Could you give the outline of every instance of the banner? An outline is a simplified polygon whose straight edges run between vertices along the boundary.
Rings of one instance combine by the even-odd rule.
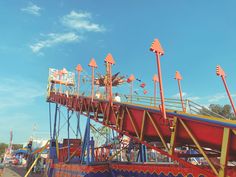
[[[75,73],[67,71],[66,69],[60,70],[55,69],[53,68],[49,68],[49,80],[51,83],[60,84],[68,86],[74,86],[75,84]]]

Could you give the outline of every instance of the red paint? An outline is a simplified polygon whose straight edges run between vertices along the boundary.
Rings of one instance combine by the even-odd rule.
[[[158,39],[155,39],[152,44],[150,48],[150,52],[151,51],[158,54],[159,55],[164,55],[164,50],[163,50],[161,45]]]
[[[161,149],[150,144],[149,141],[158,141],[159,137],[156,132],[154,127],[151,122],[149,118],[146,117],[145,124],[145,128],[143,134],[143,139],[141,142],[140,139],[136,137],[136,133],[132,124],[129,116],[127,112],[124,114],[122,126],[117,127],[113,126],[116,125],[116,115],[112,108],[116,107],[117,114],[122,115],[123,111],[127,109],[133,118],[133,122],[139,134],[142,126],[142,117],[145,109],[141,106],[135,106],[123,104],[120,107],[120,103],[113,103],[113,106],[111,107],[107,101],[99,100],[96,104],[91,102],[91,98],[87,97],[72,97],[68,98],[64,95],[60,94],[51,93],[48,101],[55,102],[61,104],[69,109],[82,112],[80,113],[87,113],[88,110],[93,111],[92,104],[98,108],[98,114],[102,114],[106,112],[105,116],[102,122],[97,119],[92,117],[91,118],[96,121],[102,124],[130,137],[136,141],[141,143],[145,145],[149,148],[155,149],[162,154],[167,156],[177,161],[182,164],[186,167],[192,168],[194,171],[198,171],[204,174],[209,174],[204,170],[197,166],[192,165],[180,158],[176,155],[171,156],[166,152]],[[185,114],[176,115],[177,118],[183,120],[197,140],[202,147],[209,148],[213,150],[220,151],[222,144],[223,131],[225,127],[219,124],[211,122],[211,118],[205,118],[198,115],[198,121],[190,118],[185,118]],[[153,110],[149,110],[149,112],[164,138],[167,143],[170,138],[171,134],[169,127],[162,123],[163,121],[162,115],[159,111]],[[179,125],[177,129],[177,133],[176,142],[178,142],[178,146],[185,145],[193,146],[194,145],[191,139],[188,134],[185,130],[183,126]],[[230,145],[229,159],[236,160],[235,154],[236,152],[236,135],[231,134],[231,141]],[[173,113],[168,111],[167,114],[168,118],[173,119]],[[218,119],[219,122],[225,122],[225,120]]]
[[[132,74],[131,74],[127,81],[129,84],[130,82],[130,96],[131,102],[132,104],[132,100],[133,88],[133,82],[135,79],[134,75]]]
[[[162,111],[162,115],[165,121],[167,119],[166,114],[165,105],[164,90],[163,91],[162,76],[161,70],[160,57],[162,55],[164,55],[164,50],[162,48],[160,43],[158,39],[155,39],[150,48],[150,51],[152,51],[156,54],[156,58],[158,74],[159,85],[160,91],[161,105]]]
[[[149,92],[146,90],[144,90],[143,93],[146,94]]]
[[[182,91],[181,87],[180,80],[182,80],[182,76],[180,75],[179,71],[176,71],[175,77],[176,81],[177,79],[178,85],[180,96],[181,103],[183,111],[184,112],[186,112],[186,107],[185,109],[183,98]]]
[[[216,70],[216,74],[221,77],[225,88],[229,99],[233,110],[234,112],[235,117],[236,115],[236,111],[234,103],[229,90],[227,85],[225,77],[226,77],[226,75],[223,69],[218,65],[217,64]]]
[[[80,88],[80,73],[81,73],[83,69],[81,65],[79,63],[76,68],[76,69],[78,73],[78,87],[77,85],[78,89],[77,87],[78,96],[79,96]]]
[[[145,83],[141,83],[140,86],[142,88],[143,88],[147,85]]]
[[[92,100],[91,100],[93,103],[94,93],[94,68],[98,68],[97,67],[96,61],[92,58],[88,66],[92,67],[92,87],[91,94]]]
[[[156,74],[153,76],[154,86],[154,106],[156,106],[156,95],[157,89],[156,91],[157,82],[159,82],[158,77]]]
[[[108,91],[109,98],[108,98],[111,104],[112,104],[113,99],[112,92],[112,71],[111,67],[114,63],[115,65],[115,62],[111,54],[109,53],[106,57],[104,61],[107,63],[107,72],[108,78],[109,82],[108,80],[108,86],[106,83],[106,91]]]
[[[162,115],[165,120],[167,119],[166,115],[165,104],[164,92],[163,88],[162,79],[161,67],[159,55],[157,52],[156,54],[157,65],[158,71],[159,86],[160,92],[161,103],[162,111]]]

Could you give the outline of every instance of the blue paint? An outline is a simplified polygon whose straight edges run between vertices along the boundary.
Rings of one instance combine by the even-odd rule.
[[[172,112],[167,112],[167,115],[175,116],[180,117],[184,119],[194,120],[198,121],[205,122],[209,123],[214,124],[217,126],[220,126],[232,128],[236,128],[236,124],[234,123],[226,122],[219,120],[221,119],[217,120],[213,119],[208,119],[204,118],[199,115],[197,118],[197,116],[193,116],[192,114],[192,116],[184,114],[180,114]],[[138,106],[126,104],[121,104],[119,105],[124,105],[130,108],[132,108],[142,110],[150,111],[156,113],[160,113],[160,111],[155,109],[142,107],[143,106]]]

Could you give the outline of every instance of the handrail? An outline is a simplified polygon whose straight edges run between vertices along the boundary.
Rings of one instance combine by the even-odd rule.
[[[129,104],[140,105],[150,107],[154,109],[159,109],[159,104],[160,106],[161,102],[160,98],[156,98],[156,101],[154,101],[154,97],[150,96],[132,95],[132,98],[131,95],[121,94],[120,93],[121,101],[121,102]],[[195,114],[205,115],[215,117],[226,119],[225,117],[217,113],[212,111],[208,108],[203,106],[188,99],[186,99],[182,101],[186,109],[185,111],[186,113]],[[181,111],[182,112],[183,111],[182,106],[181,100],[180,99],[170,98],[165,98],[165,105],[167,110]],[[68,96],[77,96],[77,94],[78,93],[74,92],[69,93],[67,92],[63,94],[65,94]],[[106,100],[105,96],[102,94],[100,94],[100,98],[96,98],[96,94],[95,96],[95,99]],[[89,92],[87,93],[84,92],[83,96],[87,96],[90,97],[90,93]],[[56,92],[54,93],[58,93],[62,94],[60,92]],[[153,104],[157,103],[156,104],[156,105]]]
[[[209,108],[202,106],[197,103],[194,102],[190,100],[188,100],[188,106],[190,109],[190,111],[193,111],[197,113],[198,114],[202,114],[204,115],[217,117],[221,118],[226,119],[225,117],[215,112],[210,110]],[[197,109],[195,110],[191,109],[193,108]]]

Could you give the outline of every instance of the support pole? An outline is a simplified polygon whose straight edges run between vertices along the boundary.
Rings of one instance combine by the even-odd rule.
[[[51,103],[49,101],[49,116],[50,130],[50,139],[52,139],[52,121],[51,118],[52,120],[51,116],[52,118],[51,113]]]
[[[175,78],[177,80],[178,84],[179,91],[181,103],[183,112],[186,112],[186,109],[184,105],[183,97],[182,92],[181,85],[180,81],[182,80],[182,76],[180,75],[179,71],[176,71]]]
[[[59,137],[60,131],[60,126],[61,116],[60,107],[58,107],[59,111],[58,112],[58,124],[57,137]]]
[[[162,81],[161,65],[160,61],[160,57],[158,53],[156,53],[156,57],[157,65],[158,72],[159,86],[160,90],[161,106],[161,111],[163,115],[163,118],[166,119],[167,119],[166,116],[165,104],[164,91]]]
[[[93,103],[94,95],[94,67],[92,67],[92,94],[91,92],[92,101]]]
[[[85,153],[87,150],[87,155],[86,164],[88,165],[90,162],[90,115],[88,115],[87,120],[85,131],[84,135],[84,139],[82,143],[82,147],[81,160],[81,164],[85,162]]]
[[[108,63],[109,73],[109,83],[108,81],[109,85],[109,101],[112,105],[112,76],[111,65],[112,64]]]
[[[176,142],[177,131],[179,130],[177,130],[178,126],[178,121],[177,117],[174,117],[173,123],[171,129],[170,128],[171,132],[170,146],[169,153],[170,155],[174,155],[174,151]]]
[[[130,96],[131,100],[130,98],[132,104],[132,100],[133,88],[133,82],[131,82],[130,85]]]
[[[141,145],[142,151],[142,157],[143,161],[141,162],[146,162],[147,161],[146,154],[146,146],[145,145]]]
[[[235,118],[236,116],[236,111],[234,103],[229,90],[227,85],[225,77],[222,77],[223,82],[228,96],[233,110],[234,112]]]
[[[159,85],[160,91],[161,105],[161,109],[162,115],[165,120],[167,119],[166,115],[165,104],[164,91],[162,81],[162,76],[161,69],[160,56],[163,55],[164,55],[164,51],[161,46],[160,41],[159,43],[158,39],[155,39],[150,48],[150,51],[154,52],[156,54],[156,58],[158,74]]]
[[[236,111],[234,103],[229,90],[227,85],[226,81],[225,77],[226,79],[226,75],[223,69],[218,65],[217,64],[216,70],[216,74],[221,77],[225,88],[229,99],[233,110],[234,112],[235,118],[236,116]]]
[[[130,100],[132,104],[132,102],[133,88],[133,82],[135,79],[134,75],[132,74],[131,74],[127,81],[129,84],[130,82]]]
[[[83,70],[81,65],[79,63],[76,68],[76,69],[78,73],[78,80],[77,93],[79,97],[80,91],[80,74],[82,71]]]
[[[97,67],[96,61],[92,58],[88,66],[92,67],[92,82],[91,95],[91,99],[93,103],[94,95],[94,68],[98,68]]]
[[[118,160],[117,148],[117,144],[115,138],[114,130],[112,129],[113,140],[115,145],[115,152],[117,160]]]
[[[93,163],[95,161],[95,157],[94,150],[95,152],[94,144],[94,140],[92,136],[90,141],[91,151],[91,162]]]
[[[156,86],[157,88],[158,76],[156,74],[153,76],[154,88],[154,106],[156,106],[156,95],[157,90]]]
[[[80,127],[80,113],[78,113],[80,112],[76,113],[77,117],[77,124],[76,137],[78,140],[78,133],[80,135],[81,141],[82,139],[82,135]]]
[[[87,138],[86,136],[87,140],[86,139],[87,142],[87,166],[90,162],[90,117],[88,117],[87,130]]]
[[[58,105],[59,104],[56,104],[55,109],[54,123],[53,132],[53,140],[55,140],[56,136],[56,129],[57,119]]]
[[[220,165],[219,177],[226,177],[227,173],[227,168],[228,154],[229,150],[230,138],[230,129],[228,128],[224,128],[223,134],[222,145],[221,150]]]
[[[60,93],[62,93],[62,84],[65,84],[65,82],[63,82],[63,79],[64,75],[68,74],[68,70],[67,72],[66,68],[63,68],[60,72],[59,70],[60,76]]]
[[[44,146],[39,153],[37,157],[30,167],[27,172],[24,176],[24,177],[28,177],[28,176],[33,168],[36,164],[38,160],[41,156],[42,152],[45,150],[49,143],[49,141],[47,141],[47,142]]]
[[[107,68],[107,72],[108,80],[106,85],[107,89],[105,90],[109,92],[107,96],[109,97],[108,99],[112,105],[112,71],[111,66],[115,64],[115,62],[111,54],[109,53],[106,57],[104,61],[105,61]]]
[[[105,97],[108,101],[109,99],[109,66],[108,62],[105,63],[106,67],[106,73],[104,82],[105,86]]]
[[[70,161],[70,130],[69,132],[70,128],[70,122],[69,109],[67,111],[67,123],[68,127],[67,125],[68,140],[68,156],[67,160]]]
[[[59,93],[62,93],[62,70],[57,71],[59,72],[59,78],[60,84],[59,89]]]

